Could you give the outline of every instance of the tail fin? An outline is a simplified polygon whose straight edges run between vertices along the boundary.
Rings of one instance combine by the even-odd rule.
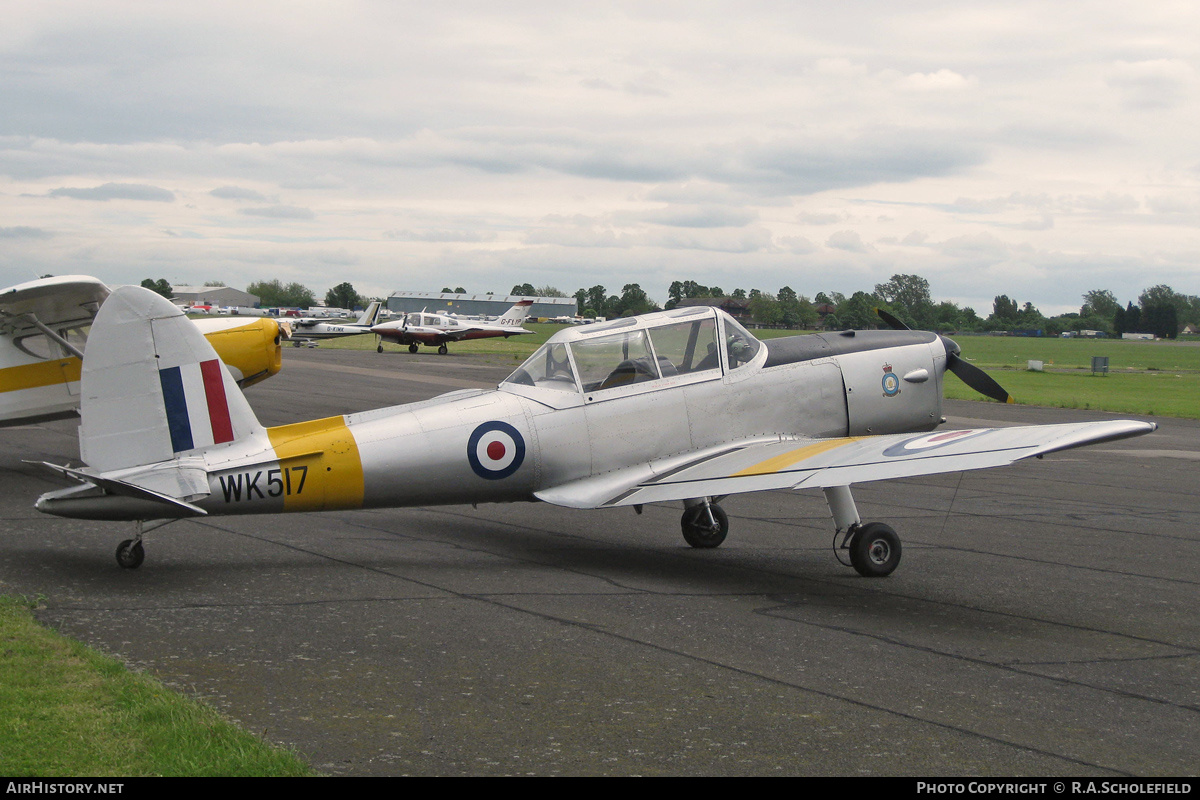
[[[363,313],[354,324],[369,327],[371,327],[377,324],[381,305],[380,301],[372,301]]]
[[[178,452],[239,440],[263,429],[209,342],[176,306],[155,293],[134,285],[117,288],[101,307],[91,329],[82,369],[80,446],[82,459],[95,470],[108,471],[169,460]]]
[[[523,300],[517,302],[507,311],[503,315],[496,319],[495,324],[505,326],[520,327],[526,319],[533,304],[533,300]]]

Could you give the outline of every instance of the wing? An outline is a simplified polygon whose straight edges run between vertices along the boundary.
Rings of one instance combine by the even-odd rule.
[[[440,344],[446,341],[454,340],[455,337],[447,335],[447,332],[440,329],[428,327],[415,326],[409,325],[402,333],[410,339],[426,344]]]
[[[77,275],[46,278],[28,282],[0,291],[0,334],[19,335],[39,329],[34,320],[47,327],[56,328],[87,324],[93,319],[99,306],[109,294],[109,288],[95,278]]]
[[[797,489],[842,486],[863,482],[1003,466],[1024,459],[1077,447],[1152,433],[1156,424],[1130,420],[1105,421],[986,429],[950,430],[931,433],[824,439],[784,438],[748,441],[643,464],[538,491],[535,496],[546,502],[576,508],[622,506],[784,488]]]

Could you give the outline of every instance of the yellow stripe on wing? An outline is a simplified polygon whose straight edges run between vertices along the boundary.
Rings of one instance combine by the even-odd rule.
[[[0,392],[13,391],[79,381],[81,373],[81,360],[74,357],[58,358],[0,369]]]
[[[740,477],[775,474],[801,461],[814,456],[860,440],[860,436],[819,441],[770,458],[734,473],[731,477]]]

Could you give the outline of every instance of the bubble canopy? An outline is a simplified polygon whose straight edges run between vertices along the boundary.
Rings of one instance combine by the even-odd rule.
[[[684,383],[715,378],[751,363],[763,349],[761,343],[726,313],[711,307],[690,307],[563,330],[554,335],[500,385],[527,396],[530,390],[568,395],[607,396],[610,390],[626,390],[655,382]]]

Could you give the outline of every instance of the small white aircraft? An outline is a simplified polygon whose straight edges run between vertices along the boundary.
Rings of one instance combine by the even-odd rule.
[[[108,286],[93,277],[76,275],[40,279],[0,290],[0,427],[75,416],[80,403],[80,372],[88,330],[98,309],[110,294]],[[195,320],[194,325],[206,336],[240,387],[247,387],[278,372],[281,365],[280,339],[287,336],[288,329],[274,320],[215,317]]]
[[[989,397],[1012,400],[992,379],[960,357],[957,343],[933,333],[903,330],[804,335],[760,342],[718,308],[691,307],[559,331],[494,390],[462,390],[418,403],[269,428],[263,428],[204,338],[169,302],[138,286],[116,290],[97,315],[83,368],[80,449],[86,468],[46,465],[79,485],[43,494],[35,508],[69,518],[135,521],[135,537],[120,543],[116,560],[127,569],[142,564],[144,522],[198,516],[536,500],[584,510],[682,500],[682,536],[695,548],[717,547],[725,539],[729,520],[717,503],[725,494],[785,488],[822,488],[852,566],[865,577],[891,574],[901,558],[900,539],[886,523],[862,523],[849,488],[857,482],[986,468],[1075,447],[1150,433],[1154,423],[1124,420],[940,432],[942,379],[948,369]]]
[[[533,300],[523,300],[516,303],[502,315],[490,322],[473,321],[449,315],[432,313],[426,311],[409,313],[399,320],[374,326],[371,331],[379,336],[381,340],[376,352],[383,353],[383,340],[394,342],[401,345],[408,345],[409,353],[417,353],[420,345],[437,346],[439,355],[446,355],[448,351],[447,342],[476,339],[513,336],[532,332],[521,327],[532,305]]]
[[[293,329],[292,338],[295,347],[299,347],[307,341],[338,338],[369,333],[378,320],[381,306],[380,301],[372,301],[355,322],[341,321],[330,321],[326,319],[311,317],[299,318],[292,322]]]

